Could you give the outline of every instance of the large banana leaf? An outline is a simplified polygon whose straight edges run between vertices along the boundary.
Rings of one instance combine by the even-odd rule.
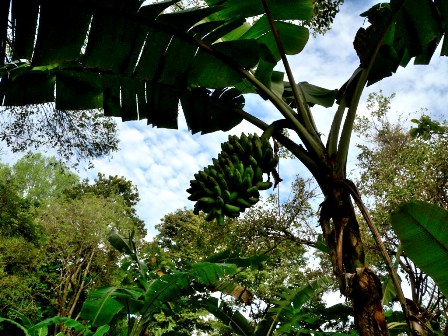
[[[228,305],[223,301],[221,301],[214,297],[210,297],[207,302],[207,310],[217,318],[221,320],[225,324],[230,326],[236,334],[244,336],[249,336],[253,335],[254,329],[250,322],[238,311],[235,311]]]
[[[206,262],[191,265],[191,269],[184,272],[177,272],[173,274],[167,274],[152,280],[146,284],[143,289],[138,287],[137,281],[132,288],[127,288],[105,287],[90,291],[81,311],[81,318],[89,320],[92,326],[100,326],[108,323],[118,314],[134,314],[142,316],[145,320],[151,318],[153,314],[160,311],[164,305],[173,300],[178,299],[187,294],[192,290],[192,283],[198,283],[207,287],[221,289],[225,292],[235,290],[237,285],[232,287],[228,285],[222,286],[222,278],[236,273],[238,269],[234,264],[217,264]],[[221,284],[222,288],[218,288]]]
[[[272,35],[265,19],[260,20],[254,27],[245,22],[247,18],[264,14],[261,2],[257,0],[237,1],[233,0],[207,1],[209,6],[177,12],[168,11],[176,0],[147,5],[141,0],[30,0],[25,7],[22,0],[4,0],[0,6],[0,65],[5,61],[0,70],[0,100],[7,106],[55,102],[56,108],[66,110],[103,108],[106,115],[119,116],[124,120],[145,119],[156,127],[177,128],[178,106],[181,101],[188,125],[193,132],[208,132],[231,129],[243,119],[232,110],[244,107],[244,99],[236,89],[231,90],[213,91],[239,85],[243,82],[242,69],[255,69],[260,64],[270,64],[259,68],[258,75],[269,88],[273,67],[278,59]],[[308,29],[281,20],[308,19],[313,15],[312,0],[270,0],[269,5],[288,53],[299,53],[308,39]],[[13,25],[8,29],[9,18]]]
[[[448,31],[448,6],[445,0],[391,0],[390,4],[382,3],[376,5],[361,15],[367,18],[371,24],[367,29],[362,28],[358,31],[354,44],[361,62],[361,67],[366,68],[371,60],[378,43],[380,42],[380,49],[374,61],[368,80],[369,85],[395,73],[399,65],[405,67],[413,57],[415,64],[428,64],[440,41],[444,38],[441,50],[441,55],[448,56],[448,39],[446,35]]]
[[[287,289],[282,293],[280,295],[282,299],[274,302],[274,307],[270,308],[264,320],[260,322],[257,327],[254,335],[264,336],[265,335],[271,335],[275,330],[287,333],[289,333],[296,324],[302,321],[301,308],[304,304],[326,288],[331,284],[331,279],[328,277],[322,277],[302,287],[291,289]]]
[[[415,201],[403,204],[400,208],[391,215],[392,226],[394,230],[401,242],[405,253],[420,269],[431,277],[445,295],[448,295],[448,212],[445,210],[435,205],[419,201]]]

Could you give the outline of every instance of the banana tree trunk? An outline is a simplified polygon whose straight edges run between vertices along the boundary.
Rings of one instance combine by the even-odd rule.
[[[365,266],[365,260],[364,245],[361,238],[359,226],[349,192],[344,187],[332,182],[331,187],[325,191],[326,198],[322,205],[320,217],[320,222],[330,253],[334,273],[338,280],[341,293],[351,299],[352,303],[356,328],[361,336],[376,336],[389,335],[387,325],[382,306],[382,288],[381,283],[374,271]]]

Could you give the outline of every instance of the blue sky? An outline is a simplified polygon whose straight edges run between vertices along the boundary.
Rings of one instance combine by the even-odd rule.
[[[220,150],[220,143],[227,139],[228,134],[234,134],[260,132],[250,124],[244,122],[228,133],[218,132],[206,135],[192,134],[188,131],[185,121],[180,117],[180,130],[157,129],[146,125],[146,121],[119,123],[120,150],[111,157],[94,161],[94,169],[81,171],[81,176],[93,178],[99,171],[108,175],[124,176],[138,186],[141,199],[137,210],[139,215],[144,221],[151,237],[157,232],[153,228],[165,214],[184,207],[192,207],[193,203],[187,200],[188,195],[186,191],[193,174],[207,166]],[[359,14],[371,7],[377,1],[346,1],[336,19],[332,30],[325,35],[310,39],[302,54],[290,58],[296,81],[305,81],[331,89],[339,88],[351,75],[358,65],[358,60],[352,44],[357,29],[368,24]],[[397,74],[367,88],[362,98],[359,113],[366,114],[365,100],[369,92],[381,90],[387,95],[395,92],[397,96],[392,103],[392,111],[403,113],[414,112],[426,107],[430,113],[436,115],[446,114],[448,86],[446,80],[448,72],[448,59],[439,57],[437,53],[429,66],[415,66],[410,63],[406,69],[400,68]],[[273,107],[255,96],[248,96],[246,102],[246,111],[261,116],[268,122],[281,117]],[[285,180],[280,187],[281,192],[287,194],[289,190],[289,182],[299,173],[306,176],[302,166],[296,160],[282,160],[280,164],[281,177]],[[324,137],[328,131],[336,107],[328,108],[313,108],[317,125]],[[355,169],[355,152],[351,156],[349,169]],[[7,158],[2,157],[2,161],[11,161]]]

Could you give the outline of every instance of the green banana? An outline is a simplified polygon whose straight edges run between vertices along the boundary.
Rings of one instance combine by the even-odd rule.
[[[236,204],[242,207],[247,208],[251,206],[251,204],[245,199],[241,197],[238,197],[235,201]]]
[[[271,160],[273,157],[273,152],[272,148],[269,148],[264,152],[263,157],[261,164],[261,166],[264,172],[269,172],[270,170],[270,166]]]
[[[252,135],[249,135],[248,141],[246,147],[245,146],[245,151],[246,155],[248,155],[252,153],[253,151]]]
[[[259,166],[259,164],[255,158],[251,155],[249,155],[247,160],[248,160],[249,163],[253,168],[254,169]]]
[[[256,160],[261,162],[263,155],[262,144],[260,139],[258,135],[256,134],[254,134],[252,139],[253,145],[253,154]]]
[[[222,214],[217,214],[216,218],[218,226],[219,225],[223,225],[224,223],[224,215]]]
[[[237,206],[230,204],[226,203],[223,208],[225,213],[227,214],[234,213],[239,213],[241,210],[241,208]]]
[[[243,178],[245,167],[244,169],[244,164],[240,161],[235,167],[236,171],[237,169],[238,171]]]
[[[225,142],[221,144],[221,148],[223,152],[231,153],[234,152],[234,148],[232,144],[228,142]]]
[[[217,171],[218,173],[222,173],[223,171],[223,170],[220,164],[219,159],[213,158],[212,161],[213,162],[213,166]]]
[[[237,198],[239,193],[236,191],[230,193],[229,201],[231,202],[235,200]]]
[[[263,180],[263,171],[261,167],[259,166],[257,166],[255,170],[253,179],[254,183],[258,183],[258,182]]]
[[[218,196],[216,200],[216,203],[217,207],[221,208],[223,207],[225,203],[222,197]]]
[[[256,183],[256,185],[258,188],[258,189],[262,190],[266,190],[272,187],[272,182],[268,181],[263,182],[263,181]]]
[[[214,192],[209,189],[205,184],[204,182],[200,181],[200,182],[199,186],[201,191],[206,195],[204,196],[208,196],[212,197],[214,194]]]
[[[247,152],[249,148],[249,140],[248,135],[247,137],[245,133],[241,133],[241,135],[239,139],[239,141],[245,153],[247,153]]]
[[[218,173],[216,177],[216,179],[222,190],[228,190],[228,185],[226,180],[223,174],[219,173]]]
[[[191,201],[196,201],[203,196],[203,192],[201,191],[197,191],[192,193],[191,194],[187,199]]]
[[[231,163],[237,164],[241,161],[240,160],[237,154],[236,153],[232,153],[230,160],[233,162]]]
[[[208,175],[203,171],[199,171],[199,173],[200,179],[198,180],[201,180],[205,182],[207,181]]]
[[[243,176],[243,181],[246,177],[246,176],[252,181],[254,175],[254,171],[252,167],[252,165],[251,167],[250,165],[245,168]]]
[[[216,179],[216,178],[218,174],[218,173],[214,166],[209,166],[209,175]]]
[[[199,202],[200,202],[208,204],[214,204],[216,203],[216,199],[211,197],[202,197],[197,200]]]
[[[215,197],[218,197],[222,195],[222,193],[221,189],[219,185],[215,185],[213,188],[213,192]]]
[[[240,158],[244,158],[245,154],[245,151],[243,147],[238,140],[239,139],[234,139],[230,140],[232,141],[231,143],[234,149],[234,153]]]
[[[256,184],[255,186],[253,186],[247,189],[246,192],[247,195],[256,195],[254,194],[258,193],[259,188],[258,187]]]
[[[237,186],[241,186],[242,182],[243,182],[242,177],[242,176],[239,170],[234,170],[233,175],[233,180],[235,185]]]
[[[231,195],[229,191],[230,190],[224,190],[222,196],[223,200],[225,201],[229,201],[231,196]]]
[[[213,158],[213,164],[206,167],[194,175],[195,179],[190,181],[190,187],[186,190],[190,194],[188,200],[196,201],[193,212],[197,214],[202,210],[206,215],[206,220],[210,221],[216,218],[218,224],[224,224],[224,216],[236,217],[247,208],[253,205],[259,201],[260,194],[259,190],[266,190],[272,186],[271,181],[263,181],[263,173],[270,173],[278,164],[278,157],[274,155],[273,150],[268,138],[261,138],[256,134],[247,134],[241,132],[241,136],[230,135],[227,141],[221,144],[221,151],[217,158]]]
[[[248,201],[251,205],[255,205],[259,200],[259,197],[256,197],[252,196],[247,199]]]
[[[245,191],[252,187],[252,177],[251,179],[250,175],[246,175],[244,179],[242,180],[241,189],[239,190]]]

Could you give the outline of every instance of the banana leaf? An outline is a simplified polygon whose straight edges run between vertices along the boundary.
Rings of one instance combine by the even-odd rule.
[[[420,269],[431,277],[445,295],[448,295],[448,212],[445,210],[435,205],[419,201],[411,201],[400,206],[391,216],[392,227],[400,240],[402,244],[404,252]]]

